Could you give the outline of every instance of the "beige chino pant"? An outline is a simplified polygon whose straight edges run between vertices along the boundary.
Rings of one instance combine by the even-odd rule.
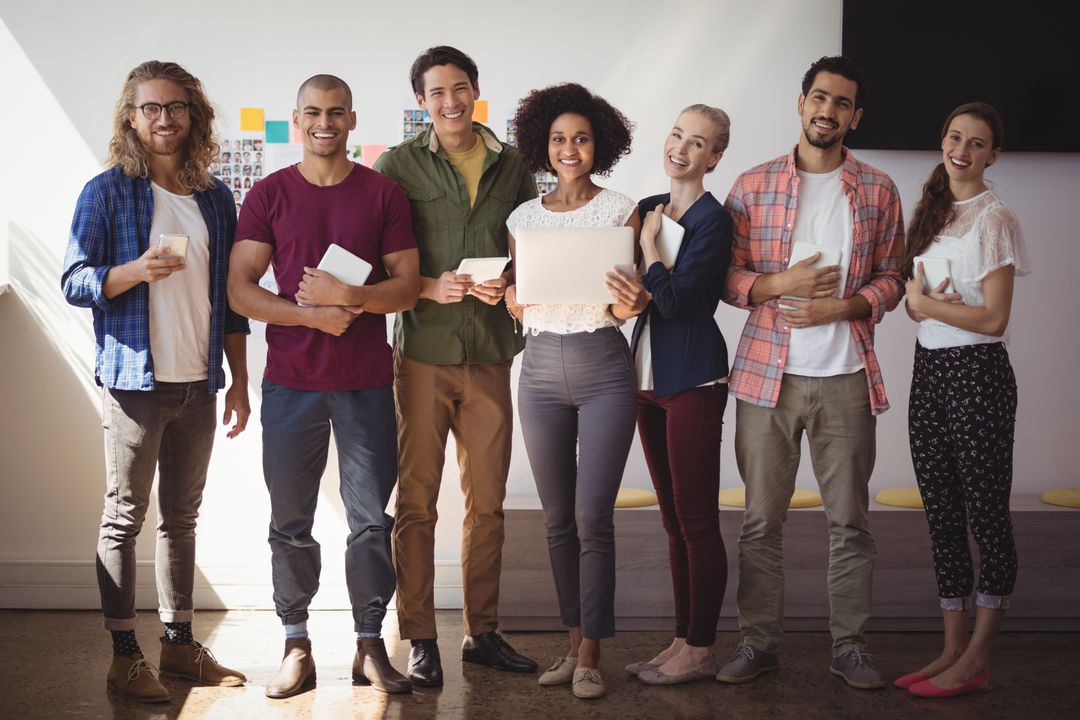
[[[864,645],[863,629],[871,611],[872,577],[876,552],[869,528],[868,485],[875,461],[875,417],[871,414],[865,370],[850,374],[830,377],[810,377],[785,374],[776,408],[763,407],[739,400],[737,404],[735,447],[738,466],[746,488],[746,509],[739,544],[739,575],[738,600],[740,628],[746,643],[765,652],[777,652],[781,637],[784,608],[784,580],[782,550],[782,534],[800,460],[801,440],[804,430],[808,438],[812,464],[820,489],[829,532],[828,587],[833,656]]]
[[[466,499],[461,551],[464,626],[466,633],[473,636],[497,629],[499,590],[504,532],[502,508],[511,453],[513,422],[510,382],[511,362],[451,365],[426,364],[398,355],[395,388],[398,425],[399,473],[393,545],[397,582],[397,612],[402,639],[433,639],[437,638],[434,607],[434,553],[438,495],[443,474],[447,436],[451,431],[456,441],[461,487]]]

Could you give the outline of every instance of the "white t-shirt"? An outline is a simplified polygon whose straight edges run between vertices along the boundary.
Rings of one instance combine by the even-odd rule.
[[[207,379],[211,315],[209,239],[207,227],[194,195],[178,196],[151,182],[154,206],[150,235],[150,247],[156,246],[160,234],[183,234],[189,237],[186,255],[186,267],[164,279],[149,284],[149,313],[150,347],[155,379],[164,382],[193,382]]]
[[[843,297],[853,246],[853,218],[850,206],[841,184],[841,167],[831,172],[820,174],[797,171],[800,179],[796,217],[791,242],[801,241],[841,249],[840,275],[841,279],[835,297]],[[790,340],[785,372],[790,374],[819,377],[826,377],[853,373],[864,367],[852,337],[849,321],[838,322],[807,328],[793,328],[790,332]]]
[[[971,199],[954,203],[956,215],[922,254],[931,257],[947,258],[950,262],[951,292],[958,292],[966,305],[980,307],[985,305],[982,283],[989,272],[1013,264],[1016,276],[1026,275],[1030,270],[1025,245],[1016,217],[992,191],[987,190]],[[998,337],[967,331],[933,320],[924,320],[919,326],[917,338],[922,347],[931,349],[997,342],[1007,342],[1008,334]]]

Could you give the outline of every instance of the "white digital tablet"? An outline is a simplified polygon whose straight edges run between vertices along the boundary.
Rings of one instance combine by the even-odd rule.
[[[316,268],[327,272],[343,283],[354,286],[362,286],[366,281],[373,267],[370,263],[342,247],[332,243],[327,249]]]
[[[598,228],[518,228],[516,235],[516,253],[514,258],[518,301],[523,304],[606,304],[614,301],[605,284],[605,277],[615,266],[633,274],[634,244],[633,229],[625,226]]]
[[[462,260],[455,272],[457,275],[469,275],[473,283],[480,283],[499,278],[506,268],[509,257],[486,257],[484,258],[467,258]]]
[[[661,229],[655,240],[656,249],[664,266],[669,269],[675,264],[683,239],[685,228],[666,215],[662,215]]]
[[[948,281],[943,292],[953,292],[949,260],[947,258],[931,257],[921,255],[915,257],[913,262],[916,266],[922,265],[925,281],[924,294],[928,294],[936,290],[943,281]]]
[[[795,241],[792,246],[791,254],[788,264],[789,269],[799,262],[820,253],[819,258],[809,267],[820,268],[835,265],[840,265],[842,258],[842,251],[838,248],[825,246],[803,241]],[[795,296],[782,296],[780,300],[789,299],[805,300],[809,299]],[[787,310],[794,309],[794,307],[780,302],[779,307]]]

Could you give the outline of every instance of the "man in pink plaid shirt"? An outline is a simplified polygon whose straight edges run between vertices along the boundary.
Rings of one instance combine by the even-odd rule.
[[[778,666],[783,613],[782,531],[799,464],[802,434],[806,433],[828,521],[830,541],[828,580],[833,661],[830,670],[855,688],[878,688],[885,683],[865,651],[863,628],[869,616],[875,548],[869,531],[868,486],[875,459],[875,416],[888,408],[880,367],[873,348],[873,328],[904,294],[899,270],[905,245],[900,197],[892,181],[882,172],[859,161],[842,144],[843,137],[860,122],[866,85],[857,66],[845,57],[822,57],[804,75],[798,107],[803,132],[793,152],[742,173],[725,203],[734,220],[734,249],[723,299],[750,312],[729,379],[731,392],[737,398],[736,457],[746,488],[746,512],[740,539],[738,602],[742,643],[716,679],[731,683],[746,682]],[[809,243],[807,258],[790,265],[794,243]]]

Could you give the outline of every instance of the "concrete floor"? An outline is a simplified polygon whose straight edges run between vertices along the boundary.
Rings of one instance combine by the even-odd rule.
[[[368,688],[351,686],[350,672],[354,641],[348,612],[316,612],[309,623],[319,678],[317,690],[280,702],[264,698],[264,686],[278,666],[283,640],[277,618],[270,612],[200,612],[196,618],[196,633],[226,665],[245,671],[250,681],[245,688],[207,688],[181,681],[165,680],[174,697],[168,705],[154,706],[131,702],[107,692],[104,681],[110,657],[109,641],[97,612],[0,611],[0,678],[0,717],[12,720],[76,718],[154,719],[236,719],[453,718],[617,718],[621,720],[691,718],[857,718],[869,720],[904,718],[988,719],[993,718],[1075,718],[1080,707],[1080,636],[1074,634],[1004,633],[996,646],[994,691],[964,698],[935,701],[918,700],[891,687],[875,691],[853,691],[829,673],[829,638],[823,633],[789,633],[784,642],[781,671],[744,686],[725,686],[709,680],[670,689],[644,686],[621,670],[628,662],[649,656],[669,640],[663,633],[624,632],[604,644],[601,667],[610,689],[607,698],[590,702],[575,699],[568,688],[541,688],[533,675],[515,675],[459,663],[460,621],[457,611],[441,611],[438,616],[446,682],[442,690],[417,689],[412,695],[389,698]],[[922,633],[879,633],[869,638],[880,666],[890,679],[920,667],[937,648],[938,635]],[[565,636],[558,633],[518,633],[506,635],[517,649],[545,664],[565,650]],[[156,665],[161,627],[152,613],[143,613],[138,636],[149,659]],[[390,654],[396,666],[403,671],[408,647],[396,638],[392,616],[387,623]],[[739,638],[726,632],[717,643],[724,660]]]

